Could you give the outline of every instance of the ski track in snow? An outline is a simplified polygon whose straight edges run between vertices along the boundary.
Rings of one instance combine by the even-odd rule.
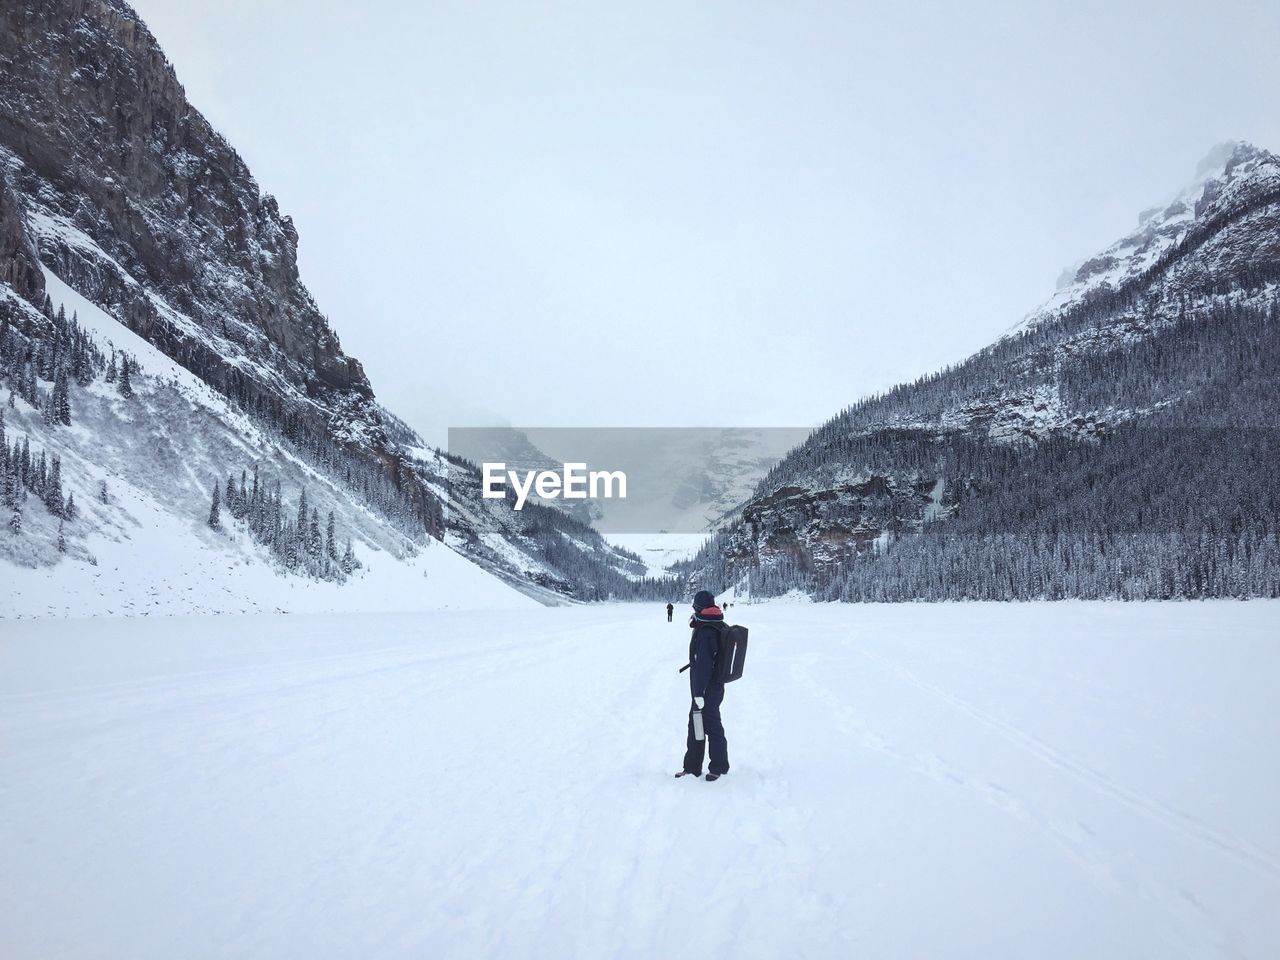
[[[1191,817],[1122,786],[1094,770],[1073,761],[1042,741],[994,715],[948,693],[939,687],[922,681],[909,671],[866,649],[858,649],[860,654],[872,659],[910,684],[972,717],[1027,750],[1039,759],[1081,780],[1100,792],[1191,838],[1217,847],[1234,858],[1257,869],[1272,878],[1280,878],[1280,861],[1250,843],[1226,836]]]
[[[806,685],[828,708],[842,732],[857,738],[864,749],[884,753],[916,774],[969,791],[1002,812],[1045,833],[1103,892],[1113,896],[1133,892],[1165,908],[1178,935],[1165,944],[1167,949],[1200,957],[1213,947],[1222,947],[1223,955],[1237,955],[1232,949],[1204,940],[1180,914],[1189,903],[1197,914],[1205,913],[1195,900],[1178,894],[1149,879],[1134,880],[1121,877],[1104,848],[1100,846],[1085,823],[1045,816],[1037,811],[1035,804],[994,782],[974,778],[934,753],[901,754],[883,735],[869,731],[865,721],[813,676],[817,656],[792,668],[793,677]],[[1149,801],[1145,802],[1096,773],[1078,766],[1044,745],[993,716],[924,683],[886,659],[864,649],[858,651],[894,675],[954,707],[1029,750],[1036,757],[1089,783],[1109,796],[1166,822],[1178,816]],[[1209,841],[1242,862],[1261,865],[1274,875],[1270,859],[1247,845],[1238,845],[1222,839],[1201,824],[1189,834]]]
[[[491,612],[19,622],[0,636],[0,884],[0,954],[16,957],[710,957],[1272,957],[1280,940],[1280,834],[1274,819],[1280,775],[1272,744],[1280,603],[743,606],[730,614],[753,628],[747,675],[725,697],[732,772],[716,783],[672,779],[683,749],[688,631],[657,604]]]

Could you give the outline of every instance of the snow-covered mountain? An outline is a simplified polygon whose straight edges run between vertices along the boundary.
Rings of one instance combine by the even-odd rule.
[[[1190,185],[1166,206],[1143,214],[1138,229],[1074,269],[1047,303],[995,343],[962,363],[855,404],[826,424],[766,476],[735,525],[707,547],[693,569],[731,584],[751,579],[756,590],[805,589],[838,598],[1248,595],[1280,592],[1280,484],[1265,464],[1279,459],[1280,383],[1280,158],[1246,143],[1215,147]]]
[[[545,601],[578,596],[581,580],[596,594],[621,571],[642,570],[636,559],[597,543],[589,530],[558,531],[554,550],[545,543],[546,518],[513,520],[491,504],[473,504],[449,487],[449,466],[405,425],[380,407],[359,361],[349,356],[297,273],[298,232],[234,150],[190,103],[156,40],[131,8],[120,0],[34,0],[0,6],[0,364],[5,440],[0,466],[5,510],[0,555],[8,572],[0,612],[286,609],[352,605],[363,590],[385,607],[456,604],[470,597],[501,603],[511,586]]]

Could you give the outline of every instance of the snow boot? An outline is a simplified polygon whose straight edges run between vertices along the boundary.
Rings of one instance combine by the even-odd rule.
[[[715,781],[717,779],[721,776],[721,774],[709,773],[703,778],[709,782]]]
[[[691,771],[682,770],[674,774],[675,778],[680,778],[686,776],[692,776],[697,779],[700,775],[700,774],[689,772]]]

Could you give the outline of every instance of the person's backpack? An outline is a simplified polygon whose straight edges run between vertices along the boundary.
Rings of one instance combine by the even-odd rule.
[[[748,628],[741,625],[721,624],[718,629],[717,654],[713,680],[724,684],[742,678],[748,643]]]

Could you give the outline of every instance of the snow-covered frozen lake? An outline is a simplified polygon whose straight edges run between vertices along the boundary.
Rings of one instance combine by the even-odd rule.
[[[673,779],[683,748],[688,630],[655,605],[392,615],[275,616],[3,623],[0,648],[0,955],[13,958],[681,957],[1272,958],[1280,951],[1280,751],[1276,750],[1280,603],[875,606],[741,605],[729,617],[753,628],[746,677],[729,688],[724,709],[733,772],[716,783]]]

